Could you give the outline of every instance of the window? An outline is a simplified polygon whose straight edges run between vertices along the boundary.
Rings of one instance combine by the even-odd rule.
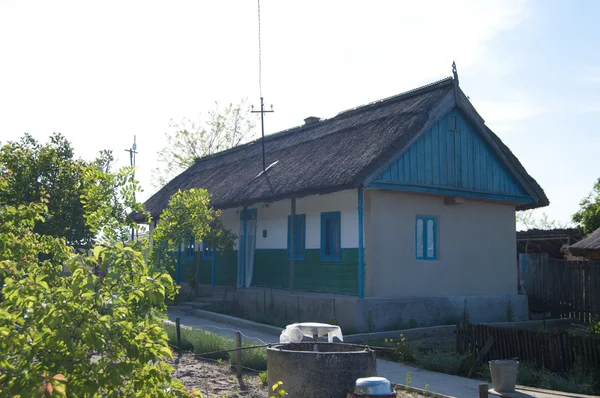
[[[321,214],[321,261],[341,261],[341,212],[326,212]]]
[[[306,218],[304,214],[295,216],[295,228],[294,232],[295,234],[294,249],[295,253],[294,258],[296,260],[305,260],[305,249],[306,227]],[[287,258],[290,259],[291,237],[291,216],[288,216],[287,243]]]
[[[212,245],[209,243],[211,242],[203,241],[203,245],[202,258],[204,260],[212,260],[213,258],[213,252]]]
[[[186,260],[189,260],[194,258],[194,256],[195,240],[193,236],[191,236],[184,246],[184,255]]]
[[[436,234],[437,230],[436,225],[436,217],[417,216],[416,221],[416,258],[424,260],[433,260],[437,259],[437,238]]]

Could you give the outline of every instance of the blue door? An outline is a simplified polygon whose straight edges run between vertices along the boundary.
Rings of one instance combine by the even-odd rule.
[[[237,287],[240,288],[247,288],[251,286],[253,279],[255,255],[256,233],[257,209],[247,209],[240,211],[240,226],[238,260]]]

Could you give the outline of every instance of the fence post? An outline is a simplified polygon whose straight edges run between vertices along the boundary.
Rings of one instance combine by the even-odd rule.
[[[242,355],[241,346],[242,348],[241,332],[237,331],[235,332],[236,340],[236,362],[237,366],[236,373],[238,379],[241,379],[242,373]]]
[[[181,350],[181,336],[180,323],[180,319],[178,316],[176,319],[176,328],[177,344],[177,348],[180,352]]]
[[[487,383],[481,383],[483,384],[479,384],[479,398],[488,398],[488,395],[489,387]]]

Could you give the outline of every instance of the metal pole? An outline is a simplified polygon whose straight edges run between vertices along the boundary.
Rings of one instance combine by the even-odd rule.
[[[364,202],[363,187],[359,187],[358,190],[358,237],[359,255],[358,278],[358,294],[360,299],[364,298],[365,284],[364,257],[364,248],[363,233],[364,225],[363,221],[364,215]]]
[[[235,332],[236,342],[236,349],[237,347],[236,356],[236,364],[237,366],[236,373],[238,380],[240,380],[242,375],[242,353],[241,349],[242,347],[241,332],[237,331]]]
[[[178,316],[176,319],[176,326],[177,344],[177,348],[180,352],[182,348],[181,345],[181,334],[180,323],[180,319]]]
[[[289,286],[290,290],[294,290],[294,284],[295,262],[295,240],[296,212],[296,199],[292,197],[291,202],[290,230],[290,267]]]
[[[176,283],[179,284],[180,284],[180,278],[181,260],[181,242],[178,246],[177,266],[176,271]]]
[[[266,169],[265,153],[264,134],[264,104],[262,95],[260,99],[261,101],[261,123],[262,141],[261,139],[262,147],[262,157],[263,173]]]

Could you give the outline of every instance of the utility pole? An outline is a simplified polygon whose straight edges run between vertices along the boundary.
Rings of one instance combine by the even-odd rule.
[[[132,147],[129,149],[125,149],[126,152],[129,152],[130,158],[130,165],[133,169],[133,176],[135,176],[135,157],[137,153],[136,135],[134,135],[134,141]],[[135,235],[135,229],[136,228],[132,227],[131,238],[133,243],[134,237],[135,239],[134,233]],[[134,200],[135,198],[135,191],[134,193]]]
[[[252,104],[252,108],[251,113],[260,113],[261,115],[261,129],[262,137],[261,141],[262,145],[262,164],[263,168],[262,171],[264,172],[266,169],[265,151],[264,140],[264,114],[266,113],[270,113],[274,112],[272,104],[270,110],[264,110],[264,103],[262,95],[260,98],[260,111],[256,111],[254,110],[254,106]]]

